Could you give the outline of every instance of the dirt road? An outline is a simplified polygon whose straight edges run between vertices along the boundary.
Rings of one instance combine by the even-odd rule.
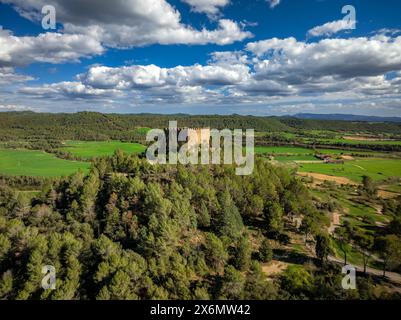
[[[393,272],[386,272],[386,278],[387,278],[392,282],[396,284],[401,285],[401,274]],[[369,274],[375,276],[379,276],[379,277],[383,276],[383,271],[381,270],[376,269],[368,267],[367,268],[367,274]],[[342,259],[337,258],[333,256],[329,256],[328,259],[329,261],[333,262],[344,265],[344,260]],[[357,270],[358,271],[363,272],[364,269],[363,266],[353,265]]]

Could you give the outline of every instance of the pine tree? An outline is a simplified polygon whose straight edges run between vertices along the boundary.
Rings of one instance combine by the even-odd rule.
[[[251,261],[252,249],[251,244],[249,238],[247,234],[244,234],[240,239],[238,242],[236,256],[235,264],[238,270],[244,271],[248,269]]]

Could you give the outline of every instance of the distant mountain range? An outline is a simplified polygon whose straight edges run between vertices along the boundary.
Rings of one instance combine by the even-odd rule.
[[[318,120],[324,120],[343,121],[347,121],[368,122],[394,122],[401,123],[401,117],[389,117],[367,116],[360,115],[338,114],[318,114],[304,113],[293,115],[293,117],[301,119]]]

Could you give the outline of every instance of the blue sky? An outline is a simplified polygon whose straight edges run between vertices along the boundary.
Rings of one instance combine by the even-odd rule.
[[[85,110],[128,113],[155,112],[159,113],[232,114],[278,115],[305,112],[401,116],[401,1],[395,0],[378,1],[296,0],[269,1],[265,0],[153,0],[143,1],[69,0],[0,0],[0,111],[19,110],[31,110],[41,112],[73,112]],[[53,5],[56,11],[57,29],[45,31],[41,25],[43,5]],[[356,29],[350,29],[351,22],[343,20],[346,15],[341,12],[345,5],[354,6],[356,14]]]

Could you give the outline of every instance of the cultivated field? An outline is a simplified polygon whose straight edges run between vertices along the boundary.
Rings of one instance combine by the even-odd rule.
[[[136,143],[126,143],[118,141],[95,141],[91,142],[81,141],[65,141],[65,147],[61,148],[62,151],[67,151],[76,156],[84,158],[88,158],[104,156],[111,156],[115,151],[119,149],[129,154],[134,153],[141,153],[145,151],[146,147],[140,144]]]
[[[393,159],[395,160],[390,159],[372,158],[374,159],[346,161],[342,164],[316,163],[303,163],[299,165],[299,171],[304,172],[319,173],[327,175],[349,178],[355,182],[361,182],[363,176],[369,176],[376,181],[394,177],[401,177],[401,160]]]
[[[91,163],[71,161],[60,159],[53,155],[41,151],[5,149],[0,149],[0,173],[3,174],[17,176],[36,176],[49,177],[66,176],[72,174],[80,169],[87,173]]]

